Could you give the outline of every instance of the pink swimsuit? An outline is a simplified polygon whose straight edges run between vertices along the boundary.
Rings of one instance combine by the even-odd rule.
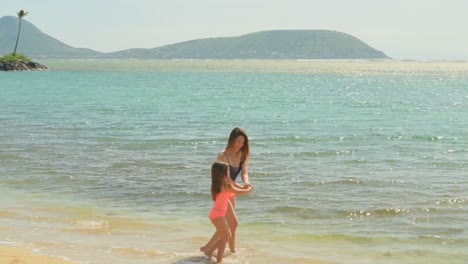
[[[229,198],[235,195],[235,194],[229,191],[225,191],[225,192],[218,193],[215,198],[216,199],[213,204],[213,208],[211,210],[209,214],[209,219],[212,220],[219,217],[224,217],[226,213],[228,206]]]

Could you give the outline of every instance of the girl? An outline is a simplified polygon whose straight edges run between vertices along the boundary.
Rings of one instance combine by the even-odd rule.
[[[230,198],[236,195],[241,195],[250,193],[252,191],[252,187],[250,186],[244,189],[241,189],[232,185],[229,172],[229,165],[226,163],[217,161],[212,165],[211,172],[212,180],[211,193],[213,201],[214,201],[213,206],[209,214],[209,218],[215,227],[216,231],[211,240],[204,247],[200,248],[210,259],[216,249],[217,251],[217,262],[221,264],[224,254],[226,245],[231,237],[231,231],[225,216],[230,202]]]

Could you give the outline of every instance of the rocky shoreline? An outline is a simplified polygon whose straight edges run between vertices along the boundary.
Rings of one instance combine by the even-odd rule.
[[[25,61],[19,60],[21,61],[13,62],[0,62],[0,71],[34,71],[49,70],[46,66],[36,62],[29,61]]]

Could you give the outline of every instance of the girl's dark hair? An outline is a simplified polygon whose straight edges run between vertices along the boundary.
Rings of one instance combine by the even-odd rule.
[[[229,148],[233,146],[238,136],[243,136],[245,141],[243,146],[240,150],[242,153],[242,162],[246,161],[250,158],[250,154],[249,139],[244,129],[236,127],[231,132],[229,137],[227,147],[225,148]]]
[[[211,172],[212,180],[211,190],[212,200],[215,201],[216,197],[217,194],[221,192],[222,186],[225,182],[225,178],[228,172],[228,164],[223,162],[217,161],[215,162],[214,162],[211,168]]]

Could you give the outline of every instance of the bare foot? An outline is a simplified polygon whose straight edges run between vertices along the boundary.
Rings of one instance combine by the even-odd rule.
[[[205,255],[206,256],[211,259],[213,252],[203,251],[203,252]]]

